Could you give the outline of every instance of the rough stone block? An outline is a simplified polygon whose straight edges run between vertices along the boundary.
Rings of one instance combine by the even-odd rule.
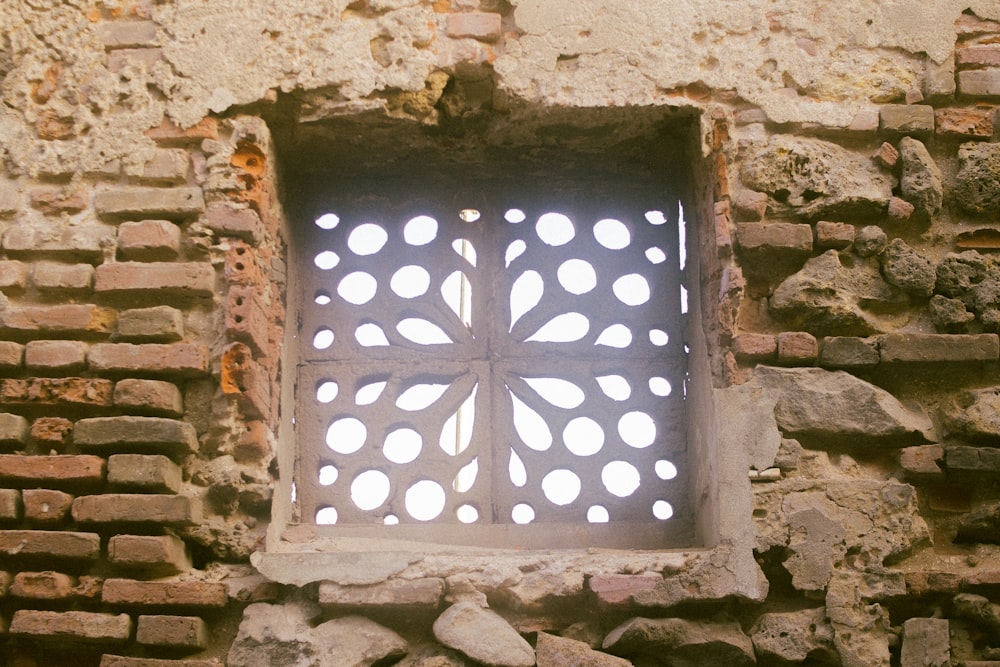
[[[16,257],[28,257],[37,256],[52,260],[98,262],[103,259],[103,248],[114,239],[114,228],[109,225],[92,223],[50,228],[41,228],[24,224],[19,224],[9,227],[3,232],[2,243],[9,256]]]
[[[733,352],[738,359],[752,361],[763,361],[776,359],[777,353],[777,340],[775,335],[747,333],[737,335],[733,340],[732,346]]]
[[[824,339],[819,358],[820,366],[835,368],[869,367],[877,365],[880,357],[875,341],[862,338],[850,337],[829,337]]]
[[[78,341],[60,340],[39,340],[28,342],[25,348],[25,366],[29,371],[40,374],[65,373],[75,373],[84,369],[86,365],[87,344]]]
[[[122,222],[118,228],[118,253],[125,259],[143,262],[170,261],[178,258],[181,241],[181,230],[177,225],[169,221],[161,220],[145,220],[136,222]]]
[[[180,467],[165,456],[159,455],[119,454],[110,456],[108,463],[108,483],[113,486],[134,489],[154,493],[179,493],[182,487],[182,475]]]
[[[419,606],[436,607],[440,603],[444,590],[444,580],[439,578],[424,578],[412,580],[393,579],[377,584],[365,586],[346,586],[331,582],[321,582],[318,595],[319,604],[324,606],[407,607]]]
[[[77,213],[85,209],[89,203],[86,193],[76,189],[55,187],[39,187],[31,190],[30,197],[32,207],[49,216],[54,216],[63,213]]]
[[[98,215],[109,220],[164,218],[172,220],[184,220],[194,218],[204,210],[204,199],[201,189],[196,187],[183,187],[166,189],[137,187],[125,189],[117,189],[98,192],[95,196],[95,209]]]
[[[131,379],[125,379],[117,382],[114,389],[113,400],[115,406],[133,413],[152,415],[156,416],[163,415],[173,417],[179,417],[183,410],[182,396],[178,387],[173,383],[155,380]]]
[[[989,68],[991,69],[959,71],[957,76],[959,93],[964,96],[988,98],[1000,97],[1000,68]]]
[[[813,242],[812,226],[804,224],[782,223],[749,223],[737,223],[737,238],[740,247],[748,259],[755,262],[805,258],[812,252]]]
[[[180,616],[160,616],[140,615],[138,619],[136,642],[142,645],[196,651],[207,647],[207,628],[205,623],[200,617]]]
[[[963,446],[946,446],[944,459],[946,467],[950,472],[962,472],[996,474],[1000,472],[1000,449]]]
[[[40,261],[34,265],[32,272],[32,284],[41,291],[49,293],[79,294],[89,292],[92,288],[94,269],[90,264],[67,264],[54,262]]]
[[[195,581],[173,582],[148,582],[125,579],[109,579],[105,581],[102,593],[102,600],[105,604],[128,606],[159,607],[222,608],[229,601],[225,586],[220,583]]]
[[[98,37],[107,49],[144,47],[156,45],[157,36],[157,24],[152,21],[110,21],[101,23],[98,27]]]
[[[928,105],[906,105],[892,104],[883,106],[880,110],[880,130],[900,134],[920,134],[934,132],[934,108]]]
[[[0,341],[0,372],[9,372],[17,370],[21,367],[23,360],[24,346],[20,344],[10,341]]]
[[[238,238],[251,243],[259,239],[262,232],[260,216],[251,208],[236,208],[225,202],[213,202],[207,206],[203,221],[206,226],[219,236]]]
[[[0,445],[8,446],[16,446],[26,444],[29,431],[28,421],[23,416],[7,413],[0,413]]]
[[[124,644],[130,639],[132,627],[131,618],[126,614],[112,614],[76,611],[60,612],[50,611],[22,610],[15,611],[8,633],[15,636],[26,636],[34,639],[76,641],[90,643]]]
[[[446,31],[449,36],[455,38],[470,37],[485,41],[492,41],[499,37],[501,30],[501,17],[500,13],[478,12],[449,13],[446,22]]]
[[[69,515],[74,496],[65,492],[48,489],[23,489],[22,494],[24,509],[24,516],[27,521],[36,524],[43,525],[59,523],[65,520]]]
[[[588,584],[589,588],[595,593],[599,601],[605,604],[617,605],[630,602],[634,593],[653,589],[664,580],[662,576],[656,573],[646,573],[637,575],[617,574],[601,574],[590,577]]]
[[[0,260],[0,289],[5,293],[17,292],[25,288],[27,280],[27,268],[25,264],[16,260]]]
[[[270,349],[268,337],[270,323],[266,311],[260,302],[255,289],[247,286],[234,285],[230,287],[226,303],[226,312],[225,323],[227,335],[233,340],[247,343],[257,355],[267,356]]]
[[[96,533],[80,532],[32,530],[2,530],[0,534],[0,560],[26,560],[93,561],[100,557],[100,537]]]
[[[57,333],[69,336],[88,337],[108,335],[113,329],[116,315],[114,311],[91,304],[63,304],[46,306],[27,306],[19,308],[9,308],[0,313],[0,326],[12,333],[28,334],[49,333]]]
[[[1000,354],[1000,338],[995,334],[963,335],[953,334],[896,334],[885,334],[879,338],[881,363],[908,362],[971,362],[996,360]]]
[[[818,221],[815,226],[816,242],[817,247],[824,249],[842,249],[848,247],[854,242],[856,230],[854,226],[848,223],[825,221]]]
[[[129,451],[133,453],[160,453],[182,455],[198,451],[198,441],[194,427],[189,423],[165,418],[134,416],[84,418],[75,423],[73,439],[77,447],[86,451]]]
[[[134,343],[155,342],[175,342],[184,338],[183,314],[180,310],[167,306],[153,306],[155,307],[126,310],[119,313],[116,339]]]
[[[88,359],[91,371],[137,375],[174,375],[178,377],[188,378],[202,376],[208,373],[209,356],[207,347],[194,344],[97,344],[92,346],[89,352]]]
[[[105,460],[101,457],[85,455],[58,455],[26,456],[15,454],[2,454],[0,458],[0,480],[4,485],[17,488],[26,487],[74,488],[97,486],[103,483],[105,470]]]
[[[75,498],[71,512],[74,520],[82,524],[158,524],[174,526],[184,526],[196,524],[201,518],[200,507],[196,501],[185,496],[149,494],[102,494]]]
[[[941,63],[937,63],[929,58],[925,61],[924,96],[927,101],[933,104],[945,103],[953,97],[956,91],[955,64],[953,57],[948,57]]]
[[[41,600],[64,600],[70,598],[76,585],[76,579],[66,574],[48,571],[49,572],[19,572],[15,576],[9,592],[13,597]]]
[[[108,380],[69,377],[71,378],[35,378],[24,380],[10,379],[0,380],[0,405],[35,407],[76,407],[95,408],[110,407],[113,387],[113,383]]]
[[[156,300],[167,298],[196,298],[209,297],[214,293],[215,283],[215,275],[212,266],[207,263],[133,262],[118,262],[100,265],[97,269],[94,289],[96,293],[112,296],[122,296],[145,297]]]
[[[180,149],[158,149],[152,158],[144,164],[139,180],[144,183],[164,185],[179,185],[186,182],[190,166],[190,158],[186,150]]]
[[[108,544],[108,554],[110,562],[119,567],[142,570],[146,574],[157,577],[173,575],[189,570],[192,565],[187,546],[183,540],[171,535],[142,536],[134,535],[116,535],[111,538]]]
[[[818,345],[817,340],[813,335],[806,332],[780,332],[777,337],[777,349],[779,363],[788,364],[811,364],[815,362],[818,356]]]
[[[901,449],[899,453],[899,463],[909,477],[922,478],[937,478],[945,476],[940,464],[944,459],[944,448],[939,444],[909,447]]]
[[[768,195],[765,193],[747,190],[741,190],[733,195],[732,206],[739,221],[758,221],[762,220],[766,212],[768,203]]]
[[[996,110],[992,108],[949,108],[936,111],[936,131],[939,136],[947,138],[968,139],[991,139],[994,133]]]
[[[21,210],[21,190],[17,183],[4,179],[0,181],[0,216],[7,217]]]
[[[5,522],[10,522],[20,520],[22,513],[22,493],[15,489],[0,489],[0,521]]]
[[[900,660],[900,667],[949,667],[951,663],[949,628],[949,623],[948,619],[928,618],[912,618],[905,621],[903,625],[903,641]]]

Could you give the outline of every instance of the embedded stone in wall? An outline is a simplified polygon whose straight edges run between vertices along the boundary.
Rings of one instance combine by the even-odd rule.
[[[692,621],[676,618],[653,619],[643,618],[634,618],[615,628],[604,640],[603,647],[612,653],[633,659],[652,658],[662,655],[670,655],[676,664],[716,664],[731,667],[741,667],[756,664],[752,643],[735,621]]]
[[[919,221],[926,222],[940,213],[943,201],[943,178],[940,170],[922,142],[910,137],[903,137],[900,141],[900,153],[903,165],[900,186],[902,196],[915,207],[914,215]]]
[[[1000,387],[991,388],[967,392],[943,407],[943,420],[950,434],[971,442],[1000,443]]]
[[[788,546],[792,553],[784,563],[784,567],[792,577],[792,584],[798,591],[824,591],[837,563],[842,561],[847,549],[844,540],[846,535],[843,526],[837,521],[828,517],[820,509],[810,508],[796,513],[788,517],[790,537]]]
[[[832,143],[818,140],[779,135],[772,138],[768,146],[746,159],[741,174],[742,182],[750,189],[767,193],[776,207],[788,209],[810,218],[843,219],[878,216],[884,212],[892,193],[893,177],[881,171],[869,160]]]
[[[897,238],[892,240],[880,258],[883,273],[887,281],[905,291],[920,297],[929,297],[933,292],[936,280],[936,270],[931,261],[920,255],[901,239]]]
[[[791,663],[804,661],[808,659],[820,664],[836,663],[837,654],[833,642],[834,633],[823,607],[791,612],[764,613],[756,622],[750,632],[756,655],[762,660],[785,661]]]
[[[549,634],[541,631],[537,636],[536,651],[537,667],[565,667],[571,665],[575,667],[630,667],[633,663],[622,658],[596,651],[583,642]]]
[[[470,602],[460,602],[451,606],[436,619],[433,625],[434,636],[444,645],[455,649],[479,662],[496,667],[532,667],[535,663],[535,653],[530,644],[525,640],[501,617],[494,612]]]
[[[931,318],[937,330],[946,333],[964,333],[968,331],[968,326],[975,318],[975,314],[968,311],[965,304],[962,300],[949,298],[939,294],[934,294],[931,299],[929,305]]]
[[[951,197],[958,205],[969,213],[993,215],[1000,213],[1000,143],[990,143],[974,142],[962,144],[958,151],[959,170],[951,190]]]
[[[989,503],[962,517],[960,521],[955,541],[962,542],[968,542],[1000,544],[1000,503]]]

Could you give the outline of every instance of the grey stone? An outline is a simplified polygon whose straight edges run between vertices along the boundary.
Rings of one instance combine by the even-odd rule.
[[[844,371],[832,371],[816,368],[790,368],[758,367],[748,384],[774,390],[778,397],[774,411],[777,422],[784,435],[801,439],[810,437],[845,443],[900,443],[919,444],[920,440],[933,439],[933,426],[927,416],[904,406],[889,393]]]
[[[972,142],[963,144],[958,151],[959,169],[950,195],[958,205],[969,213],[992,215],[1000,214],[1000,143],[991,143]]]
[[[788,546],[792,553],[784,562],[785,569],[791,574],[793,587],[802,591],[821,591],[826,589],[836,564],[842,561],[847,549],[845,542],[846,531],[839,522],[828,517],[820,509],[810,508],[793,514],[788,517],[790,536]]]
[[[968,311],[963,300],[950,298],[937,294],[930,299],[930,308],[931,318],[938,331],[948,333],[967,333],[969,323],[975,319],[975,314]]]
[[[569,665],[576,667],[630,667],[631,662],[622,658],[596,651],[583,642],[540,632],[537,637],[536,647],[537,667],[565,667]]]
[[[970,442],[1000,444],[1000,386],[963,393],[942,407],[943,422],[949,434]]]
[[[910,293],[920,297],[929,297],[933,292],[936,281],[936,272],[934,264],[929,260],[921,256],[901,239],[897,238],[891,241],[885,251],[880,257],[883,274],[888,282]]]
[[[961,473],[996,474],[1000,473],[1000,449],[992,447],[948,446],[945,450],[945,463],[949,473]]]
[[[836,659],[836,652],[833,642],[834,632],[827,619],[823,607],[792,612],[763,613],[751,629],[750,634],[756,654],[761,660],[777,660],[789,662],[801,662],[809,659],[811,664],[823,664],[834,663]]]
[[[500,616],[471,602],[460,602],[451,606],[436,619],[433,625],[434,636],[444,645],[457,650],[478,662],[497,667],[532,667],[535,663],[535,653],[530,644]]]
[[[905,295],[883,279],[874,260],[861,260],[849,254],[840,254],[833,249],[808,260],[801,270],[785,279],[774,291],[770,301],[771,311],[791,326],[811,333],[841,336],[864,336],[882,332],[887,326],[885,318],[868,311],[867,307],[878,306],[882,312],[906,303]]]
[[[971,542],[995,544],[1000,544],[1000,503],[992,503],[983,506],[965,515],[960,519],[957,534],[955,539],[959,542]]]
[[[871,217],[883,214],[892,194],[893,177],[879,170],[872,162],[835,144],[819,140],[780,135],[774,137],[767,146],[748,158],[742,169],[741,179],[749,189],[767,193],[776,204],[775,209],[788,209],[812,219],[848,219],[852,217]]]
[[[739,667],[756,664],[752,643],[736,622],[727,620],[698,622],[674,618],[651,619],[645,618],[633,618],[614,629],[604,640],[603,647],[613,653],[632,658],[648,656],[656,658],[673,667],[689,667],[711,664]]]
[[[960,253],[948,253],[936,267],[936,283],[935,290],[944,296],[961,299],[969,307],[973,306],[971,288],[985,279],[993,266],[992,260],[973,250]]]
[[[856,253],[862,257],[868,257],[875,256],[883,252],[888,244],[888,237],[884,230],[877,226],[873,225],[869,225],[864,227],[857,232],[854,242],[854,249]]]
[[[902,161],[902,173],[900,183],[901,196],[915,206],[914,217],[917,221],[926,222],[940,214],[943,201],[943,178],[940,170],[922,142],[910,137],[903,137],[900,141],[899,148]],[[931,113],[931,127],[933,127],[933,113]]]
[[[318,653],[322,660],[316,664],[325,667],[366,667],[384,660],[391,662],[393,658],[399,658],[406,654],[408,646],[407,642],[395,632],[361,616],[348,616],[327,621],[315,627],[310,634],[314,641],[318,646]]]

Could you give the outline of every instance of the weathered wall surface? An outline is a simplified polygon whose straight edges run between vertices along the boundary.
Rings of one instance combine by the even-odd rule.
[[[994,0],[666,2],[447,0],[282,1],[190,0],[5,0],[0,6],[0,651],[7,664],[142,667],[230,665],[694,665],[1000,665],[1000,206],[1000,8]],[[612,108],[645,120],[674,107],[698,116],[700,129],[687,208],[699,242],[702,326],[707,338],[719,434],[740,456],[721,462],[721,502],[749,498],[744,514],[726,519],[715,551],[518,554],[507,559],[373,558],[364,568],[326,569],[321,554],[276,571],[254,568],[266,543],[309,539],[309,529],[267,535],[273,516],[288,515],[278,476],[290,474],[289,383],[282,384],[289,230],[280,143],[294,124],[386,116],[421,129],[483,117],[525,145],[550,113],[562,127],[590,123],[589,111]]]

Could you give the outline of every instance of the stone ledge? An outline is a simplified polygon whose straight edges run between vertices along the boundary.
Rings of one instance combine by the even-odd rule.
[[[879,337],[880,362],[884,363],[903,362],[971,362],[994,361],[1000,358],[1000,337],[996,334],[979,334],[975,335],[957,334],[886,334]]]

